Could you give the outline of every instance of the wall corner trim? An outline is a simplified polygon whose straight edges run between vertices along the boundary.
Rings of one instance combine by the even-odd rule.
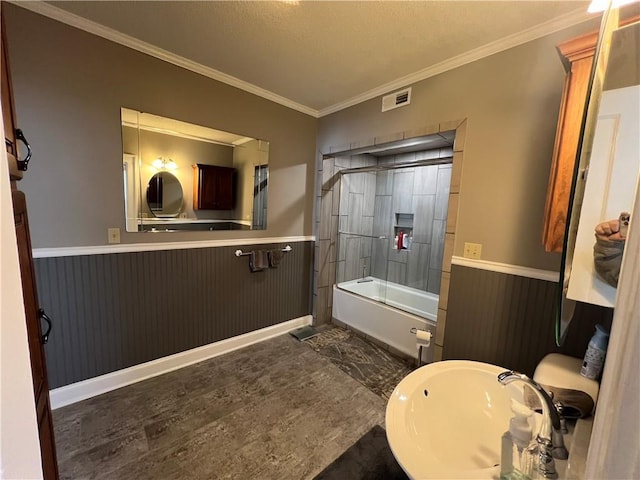
[[[65,257],[68,256],[91,255],[124,253],[150,251],[186,249],[238,246],[254,245],[296,242],[315,241],[315,236],[293,236],[289,237],[277,237],[233,239],[179,242],[137,243],[69,247],[33,248],[33,258]]]
[[[110,391],[196,363],[287,333],[296,328],[312,324],[312,315],[307,315],[298,318],[199,347],[96,377],[85,380],[51,390],[50,392],[51,408],[55,409],[81,401]]]
[[[552,282],[559,282],[559,272],[544,270],[521,266],[483,260],[470,259],[457,256],[452,256],[452,264],[466,267],[479,269],[536,279]]]

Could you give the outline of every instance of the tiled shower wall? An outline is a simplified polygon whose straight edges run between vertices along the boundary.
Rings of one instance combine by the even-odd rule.
[[[356,279],[371,274],[372,254],[373,243],[379,241],[372,239],[375,213],[374,204],[376,193],[376,172],[361,172],[344,175],[340,178],[339,219],[339,236],[337,266],[337,276],[338,282]],[[350,157],[336,157],[334,169],[336,175],[342,168],[355,168],[377,166],[377,159],[369,155],[357,155]]]
[[[342,176],[340,181],[339,234],[337,269],[337,282],[349,281],[369,275],[433,293],[439,294],[451,171],[451,163],[373,172],[350,173]],[[426,160],[441,160],[447,153],[447,149],[433,150],[380,158],[358,156],[349,162],[337,157],[335,164],[339,169],[355,163],[364,166],[403,164]],[[413,230],[404,229],[404,233],[411,234],[412,242],[409,250],[397,250],[394,243],[396,214],[408,214],[413,216]]]
[[[372,252],[372,275],[378,278],[388,279],[393,282],[438,294],[440,290],[440,282],[445,235],[449,189],[451,174],[451,164],[443,164],[378,172],[377,181],[373,235],[387,237],[388,241],[374,241]],[[411,233],[411,243],[408,250],[397,250],[394,245],[396,214],[413,214],[413,227],[411,231],[400,228],[406,234]],[[418,152],[415,159],[423,159],[430,152]],[[444,154],[445,148],[439,153]]]

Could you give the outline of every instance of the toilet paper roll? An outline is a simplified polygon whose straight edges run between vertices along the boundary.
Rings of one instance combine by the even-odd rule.
[[[416,341],[417,347],[424,346],[422,347],[427,347],[430,345],[431,339],[431,332],[427,330],[422,330],[418,329],[416,332]]]

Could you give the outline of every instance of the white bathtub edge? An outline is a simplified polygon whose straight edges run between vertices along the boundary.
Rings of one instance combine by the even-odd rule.
[[[347,291],[341,289],[334,285],[333,306],[333,317],[340,322],[376,339],[409,356],[417,359],[418,351],[414,335],[409,332],[413,328],[417,328],[430,331],[433,338],[431,346],[427,349],[427,353],[423,355],[423,359],[430,361],[433,355],[433,348],[435,344],[436,322],[413,315]]]

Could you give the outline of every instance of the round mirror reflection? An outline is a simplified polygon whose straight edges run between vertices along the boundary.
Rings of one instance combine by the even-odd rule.
[[[147,185],[147,203],[151,212],[157,217],[175,217],[179,215],[182,208],[183,200],[183,191],[180,182],[172,173],[165,171],[161,171],[152,176]]]

